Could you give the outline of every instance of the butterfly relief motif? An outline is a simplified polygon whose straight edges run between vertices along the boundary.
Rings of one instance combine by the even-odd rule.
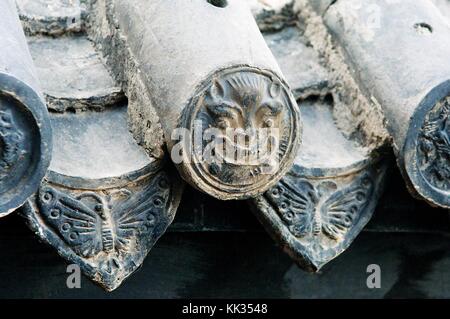
[[[324,234],[329,239],[335,242],[341,242],[347,233],[354,224],[363,210],[366,206],[374,188],[373,182],[368,175],[364,175],[342,190],[337,190],[337,186],[332,182],[324,182],[315,187],[310,181],[304,180],[296,181],[292,178],[288,176],[283,179],[274,187],[265,194],[266,199],[275,207],[282,221],[293,235],[298,238],[314,238]]]
[[[154,233],[170,204],[170,187],[169,180],[163,173],[155,178],[141,191],[136,194],[132,194],[128,191],[122,189],[122,194],[129,198],[119,202],[113,207],[107,196],[101,196],[96,192],[85,192],[73,197],[47,185],[42,186],[38,195],[38,203],[41,215],[46,223],[70,248],[77,255],[84,258],[90,258],[103,253],[110,255],[120,255],[137,249],[142,245],[146,245],[148,241],[154,240]],[[114,259],[115,264],[120,263],[119,259]]]

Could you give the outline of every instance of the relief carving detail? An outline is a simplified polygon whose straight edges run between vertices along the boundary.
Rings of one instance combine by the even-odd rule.
[[[0,181],[9,176],[9,173],[12,168],[18,161],[20,156],[24,154],[25,150],[23,144],[24,138],[23,134],[16,124],[9,110],[0,110],[0,149],[1,153],[0,160]]]
[[[305,176],[303,171],[296,166],[275,186],[270,189],[262,196],[253,200],[251,204],[257,217],[269,233],[282,248],[302,268],[311,272],[316,272],[347,249],[371,219],[385,181],[387,166],[381,162],[373,162],[357,171],[349,171],[333,176],[326,174],[319,176]]]
[[[348,186],[340,189],[334,181],[330,180],[321,182],[315,186],[305,179],[295,182],[288,178],[283,179],[279,184],[268,191],[265,195],[269,202],[277,208],[276,210],[286,226],[293,235],[300,239],[316,239],[322,235],[326,237],[336,244],[342,241],[355,222],[361,212],[366,206],[373,191],[373,181],[367,173]],[[329,248],[324,246],[326,242],[320,241],[323,248]],[[327,240],[327,244],[331,243]]]
[[[262,187],[268,183],[279,178],[274,173],[288,166],[295,149],[299,130],[299,123],[297,106],[291,95],[287,86],[272,73],[249,67],[238,67],[223,70],[216,74],[199,89],[197,95],[191,102],[186,114],[188,118],[185,127],[190,128],[192,132],[200,131],[204,134],[201,148],[194,144],[190,147],[194,150],[193,169],[203,182],[215,188],[229,191],[250,192]],[[213,130],[211,136],[207,133],[209,129]],[[190,140],[195,141],[194,134]]]
[[[433,186],[442,191],[450,191],[450,117],[450,97],[448,97],[440,102],[430,111],[425,120],[418,142],[418,167],[423,177]]]
[[[31,226],[40,237],[56,248],[65,258],[80,265],[84,273],[110,291],[115,289],[132,273],[141,265],[145,257],[155,243],[172,222],[179,195],[173,193],[171,182],[166,172],[162,171],[155,176],[147,178],[137,184],[133,183],[125,187],[90,191],[86,190],[72,190],[47,182],[43,183],[36,197],[35,203],[26,204],[24,211],[27,216]]]

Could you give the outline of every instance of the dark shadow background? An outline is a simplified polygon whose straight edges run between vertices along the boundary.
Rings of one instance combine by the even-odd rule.
[[[220,202],[191,189],[187,189],[177,218],[169,233],[160,240],[148,256],[142,268],[128,279],[119,289],[112,293],[105,292],[86,278],[82,277],[82,288],[70,290],[66,285],[66,263],[52,248],[40,243],[16,213],[0,221],[0,298],[217,298],[450,298],[450,237],[448,213],[411,198],[398,172],[392,170],[385,194],[380,203],[373,220],[347,251],[328,265],[318,274],[309,274],[302,271],[280,250],[263,230],[244,202]],[[367,276],[366,269],[369,264],[378,264],[381,268],[381,289],[368,289],[366,285]]]

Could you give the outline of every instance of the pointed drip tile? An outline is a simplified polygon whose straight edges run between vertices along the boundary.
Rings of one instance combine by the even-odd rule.
[[[181,196],[183,184],[167,165],[165,160],[150,156],[136,143],[128,129],[127,118],[127,104],[123,100],[123,94],[111,77],[91,44],[84,35],[72,35],[58,38],[42,37],[30,37],[29,41],[32,53],[49,105],[54,144],[52,159],[48,172],[38,191],[23,207],[23,214],[29,226],[42,241],[54,247],[60,255],[69,262],[79,265],[84,274],[110,292],[119,287],[123,281],[141,266],[147,254],[173,221]]]
[[[87,112],[80,114],[52,114],[55,144],[53,159],[48,173],[37,194],[25,205],[23,212],[31,229],[45,242],[54,247],[60,255],[70,262],[78,264],[86,275],[109,291],[116,289],[127,277],[140,267],[145,257],[159,238],[172,222],[181,197],[182,187],[177,175],[173,175],[160,161],[148,157],[134,141],[127,130],[126,121],[126,106],[121,106],[102,112]]]
[[[340,132],[335,128],[327,105],[316,103],[303,106],[305,123],[305,139],[293,168],[278,184],[260,197],[251,201],[256,215],[271,235],[290,256],[303,268],[310,271],[317,271],[348,248],[371,218],[383,189],[386,167],[378,158],[373,157],[344,138]]]
[[[364,147],[355,140],[344,135],[339,129],[333,114],[333,101],[324,98],[330,91],[327,72],[319,63],[319,58],[313,49],[305,45],[299,31],[294,28],[288,28],[278,33],[266,35],[267,40],[299,102],[303,120],[303,141],[291,170],[278,184],[267,191],[264,195],[249,201],[256,215],[268,232],[282,248],[286,252],[303,268],[309,271],[317,271],[348,248],[371,218],[383,188],[387,165],[375,150]],[[307,99],[312,96],[317,99]]]

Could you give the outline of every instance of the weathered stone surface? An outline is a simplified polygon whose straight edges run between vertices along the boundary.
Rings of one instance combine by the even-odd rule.
[[[319,59],[316,51],[312,48],[307,46],[307,42],[298,28],[287,27],[280,32],[263,34],[266,41],[278,62],[290,86],[293,90],[293,94],[296,99],[321,98],[326,99],[330,91],[329,84],[329,75],[326,69],[318,63]],[[185,193],[183,203],[178,210],[176,219],[170,229],[174,231],[208,232],[215,231],[232,231],[236,232],[247,231],[254,231],[259,229],[259,225],[255,223],[252,216],[246,213],[239,201],[224,202],[210,198],[205,194],[201,194],[193,189],[188,188]]]
[[[382,110],[397,158],[399,166],[413,195],[426,200],[431,204],[449,208],[450,204],[448,185],[448,174],[449,158],[446,121],[447,113],[447,100],[450,93],[450,66],[448,62],[450,47],[448,40],[450,33],[448,21],[444,19],[432,2],[427,0],[391,2],[387,1],[356,1],[338,0],[331,5],[322,13],[324,22],[334,41],[342,50],[345,59],[354,72],[354,77],[366,97]],[[376,8],[379,19],[372,19],[374,12],[367,8]]]
[[[447,0],[432,0],[432,1],[438,8],[444,16],[450,19],[450,2]]]
[[[264,37],[269,47],[272,51],[286,77],[296,99],[303,99],[312,96],[317,96],[324,97],[330,93],[329,75],[326,69],[318,62],[319,58],[317,52],[311,47],[306,44],[306,40],[301,34],[299,28],[295,27],[287,27],[279,32],[265,34]]]
[[[99,0],[94,2],[95,13],[92,18],[94,37],[108,60],[118,78],[123,80],[126,94],[130,97],[137,91],[142,95],[142,90],[146,91],[150,102],[145,104],[130,102],[129,111],[132,129],[137,140],[151,153],[154,146],[145,124],[154,120],[154,109],[160,118],[167,145],[171,153],[179,141],[172,139],[174,130],[178,128],[189,129],[190,135],[178,167],[183,178],[197,188],[220,199],[239,199],[251,197],[261,193],[276,182],[291,166],[300,141],[301,126],[297,106],[283,78],[276,62],[267,47],[245,3],[236,0],[230,1],[223,7],[203,1],[186,2],[146,1]],[[221,168],[202,159],[199,164],[193,139],[195,121],[200,119],[204,122],[200,129],[200,136],[208,128],[253,130],[267,127],[267,123],[276,124],[280,132],[278,157],[279,167],[274,174],[261,174],[267,163],[256,165],[252,163],[244,165],[226,157]],[[247,145],[240,150],[250,153],[260,151],[255,145]],[[128,59],[125,63],[119,62],[124,56]]]
[[[165,170],[155,174],[144,177],[141,181],[123,185],[108,184],[105,188],[95,188],[87,183],[82,191],[79,185],[63,185],[53,182],[51,177],[42,184],[38,194],[24,206],[23,210],[30,227],[42,240],[55,247],[60,255],[72,263],[78,264],[86,275],[109,291],[116,289],[123,281],[141,266],[147,254],[173,220],[179,199],[178,186],[176,181],[171,179]]]
[[[6,0],[0,2],[0,12],[2,12],[2,19],[0,19],[0,217],[7,215],[20,206],[35,192],[44,176],[50,161],[52,145],[51,136],[51,129],[46,108],[36,79],[34,67],[28,50],[23,32],[21,28],[14,1]]]
[[[321,57],[320,62],[328,71],[330,78],[330,83],[331,93],[334,101],[333,112],[333,117],[337,126],[345,136],[357,139],[361,144],[370,148],[376,148],[384,146],[390,141],[390,137],[385,127],[383,113],[379,105],[364,95],[356,80],[353,76],[354,73],[348,65],[340,48],[334,44],[321,18],[312,8],[313,6],[318,10],[325,10],[333,1],[325,1],[310,2],[307,0],[297,0],[295,3],[295,12],[297,12],[301,26],[302,34],[309,46],[313,47]]]
[[[347,249],[371,218],[383,187],[386,167],[378,156],[372,155],[374,149],[360,144],[357,139],[346,137],[337,126],[333,111],[332,88],[329,72],[321,66],[319,57],[314,49],[302,45],[303,38],[297,29],[292,28],[266,36],[271,48],[300,103],[304,127],[303,141],[291,171],[276,185],[270,189],[262,196],[250,201],[256,216],[279,245],[303,268],[310,271],[316,271]],[[309,61],[306,69],[299,61]]]
[[[321,16],[326,13],[326,12],[330,7],[330,6],[334,4],[335,0],[320,0],[318,1],[311,1],[309,2],[312,8]]]
[[[293,9],[294,0],[246,0],[248,3],[257,22],[258,26],[262,32],[273,32],[282,30],[284,27],[296,25],[297,23],[296,15]]]
[[[73,111],[80,111],[88,109],[94,109],[99,111],[108,106],[114,105],[124,99],[123,93],[109,74],[92,44],[85,36],[73,36],[71,37],[52,38],[46,37],[32,37],[28,39],[29,47],[41,80],[41,84],[46,96],[49,109],[56,112]],[[53,76],[58,73],[58,77]]]
[[[66,33],[75,33],[83,31],[85,26],[86,6],[85,4],[86,0],[16,0],[17,6],[24,30],[27,35],[43,34],[56,36]]]
[[[85,112],[77,114],[68,113],[64,114],[51,113],[51,119],[54,130],[54,142],[53,159],[50,165],[50,170],[66,176],[70,176],[79,179],[104,180],[126,175],[130,172],[136,172],[145,171],[145,167],[158,161],[148,156],[134,141],[127,129],[126,120],[126,105],[118,105],[103,112]]]
[[[202,160],[203,152],[196,153],[193,143],[193,170],[202,180],[196,183],[201,183],[203,190],[209,193],[208,189],[213,188],[217,198],[249,197],[265,189],[267,183],[272,180],[272,176],[261,171],[268,167],[272,171],[272,163],[267,163],[249,162],[233,152],[228,153],[225,144],[228,140],[227,129],[232,128],[238,128],[256,130],[260,128],[278,128],[281,122],[283,129],[278,142],[280,146],[279,158],[282,159],[291,152],[295,142],[294,133],[298,128],[293,118],[297,107],[296,103],[292,102],[286,86],[280,90],[279,85],[273,83],[271,74],[257,69],[245,67],[240,67],[233,69],[227,69],[215,74],[216,80],[210,80],[206,81],[206,87],[202,86],[197,96],[188,107],[184,121],[183,127],[189,127],[193,140],[196,123],[201,122],[204,128],[214,126],[220,129],[220,138],[224,140],[219,144],[214,146],[213,150],[220,161],[211,163]],[[252,144],[247,144],[241,149],[242,153],[258,154],[259,146],[256,142]],[[208,148],[211,141],[203,140],[203,151]],[[234,113],[237,108],[238,119]],[[228,195],[217,195],[223,192]],[[273,174],[280,175],[276,170]],[[279,90],[274,94],[272,90]]]

